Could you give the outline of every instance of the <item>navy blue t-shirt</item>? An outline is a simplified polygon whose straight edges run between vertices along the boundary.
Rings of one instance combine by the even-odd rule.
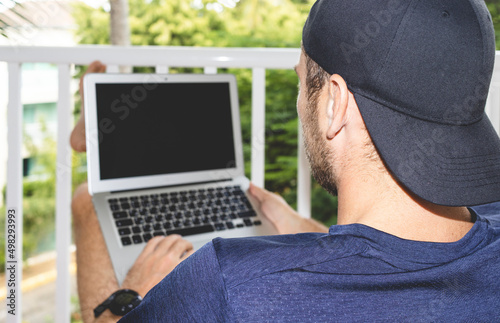
[[[186,260],[149,292],[140,306],[123,318],[120,322],[325,322],[338,321],[361,322],[395,321],[414,322],[491,322],[500,320],[500,229],[490,223],[486,218],[479,216],[471,230],[459,241],[451,243],[420,242],[402,239],[361,224],[331,226],[328,234],[310,233],[237,239],[215,239]]]

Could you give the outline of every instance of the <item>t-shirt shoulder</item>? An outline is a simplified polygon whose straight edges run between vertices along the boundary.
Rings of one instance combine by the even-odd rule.
[[[345,242],[343,237],[333,237],[325,233],[300,233],[302,234],[251,237],[231,239],[213,239],[213,245],[227,290],[236,286],[267,275],[282,271],[306,267],[334,259],[350,256],[362,252],[362,246],[350,245],[350,249],[339,246]]]

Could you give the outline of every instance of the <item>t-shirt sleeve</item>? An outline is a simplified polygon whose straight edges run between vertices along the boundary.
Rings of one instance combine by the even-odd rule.
[[[225,286],[213,245],[210,241],[178,266],[148,293],[138,307],[122,318],[119,322],[223,322],[232,321],[231,312],[228,308],[227,303]]]

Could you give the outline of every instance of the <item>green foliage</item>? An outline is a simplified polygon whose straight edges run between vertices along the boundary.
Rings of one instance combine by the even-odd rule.
[[[496,43],[496,48],[500,50],[500,1],[498,0],[485,0],[486,3],[492,17],[493,24],[494,24]]]

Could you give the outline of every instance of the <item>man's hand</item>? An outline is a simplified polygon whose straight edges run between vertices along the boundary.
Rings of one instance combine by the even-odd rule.
[[[121,288],[127,288],[137,291],[143,298],[149,290],[157,284],[179,264],[194,252],[192,244],[188,241],[183,239],[178,235],[170,235],[165,237],[161,235],[150,240],[130,270],[125,278]]]
[[[250,199],[258,211],[270,221],[280,234],[291,234],[307,232],[329,232],[327,227],[312,219],[307,219],[300,216],[296,211],[291,208],[281,196],[258,187],[251,183],[248,191]]]

